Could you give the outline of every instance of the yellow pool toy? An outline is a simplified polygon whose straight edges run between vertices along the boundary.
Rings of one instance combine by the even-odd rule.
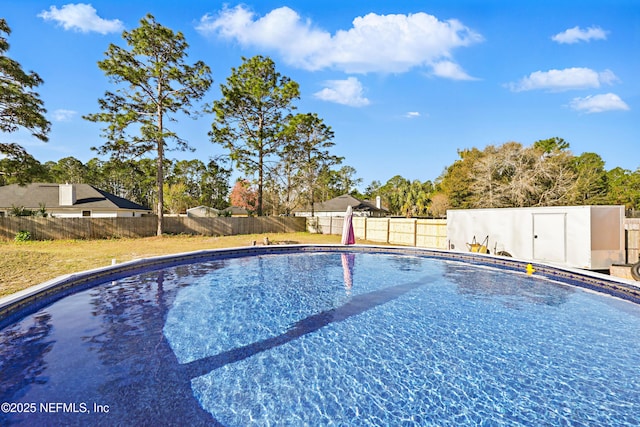
[[[528,275],[532,275],[535,271],[535,270],[532,264],[528,263],[526,267],[526,272]]]

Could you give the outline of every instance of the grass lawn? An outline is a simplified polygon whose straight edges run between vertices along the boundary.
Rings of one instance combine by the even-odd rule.
[[[7,295],[65,274],[111,265],[114,258],[118,263],[148,257],[207,249],[249,246],[253,240],[261,244],[266,236],[271,242],[308,243],[340,243],[341,236],[334,235],[326,235],[302,233],[272,233],[261,235],[242,235],[219,237],[187,236],[169,236],[133,239],[45,241],[36,241],[20,243],[12,242],[0,242],[0,297]]]

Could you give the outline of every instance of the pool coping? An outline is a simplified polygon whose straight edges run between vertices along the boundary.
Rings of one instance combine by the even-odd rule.
[[[116,280],[134,274],[175,266],[219,259],[226,259],[257,255],[281,254],[311,252],[345,252],[391,254],[429,257],[450,261],[458,261],[474,265],[492,267],[527,274],[527,266],[532,265],[534,275],[599,292],[640,304],[640,282],[589,271],[518,259],[485,254],[414,247],[373,245],[307,244],[287,244],[202,250],[140,259],[64,275],[4,297],[0,298],[0,327],[11,324],[15,317],[20,318],[72,293],[87,289],[109,280]]]

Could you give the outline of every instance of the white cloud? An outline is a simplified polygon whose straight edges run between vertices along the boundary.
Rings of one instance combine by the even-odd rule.
[[[362,107],[370,104],[370,102],[367,98],[363,96],[363,88],[361,83],[356,77],[350,77],[345,80],[331,80],[325,82],[326,87],[320,91],[315,93],[314,96],[319,99],[344,105],[356,107]]]
[[[225,8],[215,16],[204,15],[196,29],[204,35],[214,35],[236,41],[244,46],[253,46],[277,52],[288,64],[312,71],[329,68],[337,69],[350,73],[364,73],[371,72],[394,73],[405,72],[415,67],[433,67],[435,76],[469,79],[466,74],[452,59],[452,50],[483,41],[482,36],[455,20],[440,21],[435,17],[426,13],[385,15],[371,13],[353,20],[352,27],[347,30],[340,30],[333,34],[314,26],[310,20],[305,20],[295,11],[287,7],[276,8],[262,17],[256,18],[253,12],[241,5],[231,9]]]
[[[625,111],[631,109],[618,95],[611,93],[597,95],[584,97],[585,98],[574,98],[569,105],[573,110],[589,113],[598,113],[608,111],[623,110]]]
[[[59,109],[54,111],[53,110],[52,117],[53,121],[58,122],[67,122],[72,120],[77,114],[77,112],[72,110]]]
[[[71,29],[85,33],[92,32],[97,32],[103,34],[122,31],[124,28],[123,23],[119,20],[106,20],[99,17],[95,8],[88,4],[77,3],[79,4],[66,4],[59,9],[55,6],[51,6],[49,11],[43,11],[37,16],[47,21],[54,21],[63,26],[66,31]]]
[[[436,63],[433,66],[433,73],[435,76],[447,78],[455,80],[477,80],[470,76],[457,64],[447,60]]]
[[[605,84],[610,85],[619,80],[612,71],[608,70],[601,72],[597,72],[588,68],[568,68],[561,70],[537,71],[532,73],[528,76],[523,78],[517,83],[511,83],[507,85],[511,90],[516,92],[534,90],[547,90],[556,92],[579,89],[597,88]]]
[[[421,117],[421,114],[418,112],[413,112],[413,111],[405,114],[405,117],[408,118],[412,119],[413,118],[417,118]]]
[[[587,42],[594,40],[606,40],[608,33],[599,27],[590,27],[584,30],[577,26],[552,36],[552,40],[561,44],[574,44],[582,41]]]

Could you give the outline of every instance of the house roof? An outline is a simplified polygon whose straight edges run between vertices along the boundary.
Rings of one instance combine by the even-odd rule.
[[[113,209],[144,210],[149,211],[150,209],[127,199],[119,197],[88,184],[74,184],[76,195],[76,202],[71,206],[60,206],[59,201],[59,184],[43,183],[34,183],[23,186],[15,184],[0,186],[0,208],[9,208],[13,206],[22,207],[29,209],[37,209],[42,203],[48,209],[74,208],[85,209]]]
[[[217,214],[218,213],[223,213],[228,212],[232,215],[246,215],[249,213],[247,209],[239,207],[233,206],[220,210],[210,207],[201,205],[193,208],[187,209],[187,213],[191,212],[200,211]]]
[[[202,205],[200,205],[195,207],[187,209],[186,210],[188,214],[188,212],[203,211],[212,213],[216,213],[220,212],[219,210],[214,208]]]
[[[240,207],[235,206],[231,206],[222,210],[221,212],[230,212],[232,216],[233,215],[248,215],[249,211],[247,209]]]
[[[362,201],[348,194],[345,194],[321,203],[314,203],[314,212],[342,212],[346,211],[347,207],[351,206],[354,211],[387,211],[383,208],[377,208],[375,204],[367,201]],[[297,211],[301,211],[304,209],[300,209]]]

